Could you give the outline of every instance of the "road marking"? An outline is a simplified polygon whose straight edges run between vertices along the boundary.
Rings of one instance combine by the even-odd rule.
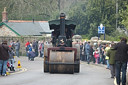
[[[19,70],[19,71],[12,73],[9,74],[16,74],[21,73],[27,71],[27,69],[25,68],[21,68],[17,70]]]
[[[117,85],[116,80],[116,78],[114,78],[114,85]]]

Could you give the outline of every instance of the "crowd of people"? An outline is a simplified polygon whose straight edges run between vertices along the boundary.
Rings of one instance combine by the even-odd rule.
[[[43,41],[39,41],[33,40],[33,42],[27,41],[26,45],[25,43],[26,51],[26,56],[28,56],[28,60],[34,60],[34,57],[37,57],[39,54],[40,57],[44,57],[44,42]]]
[[[15,61],[14,58],[16,55],[19,59],[20,55],[19,54],[20,47],[20,43],[18,39],[16,42],[13,40],[9,42],[5,40],[5,41],[2,42],[2,44],[0,44],[0,75],[4,76],[8,75],[6,73],[8,69],[11,71],[15,71],[14,65]],[[40,57],[44,57],[44,43],[43,41],[39,41],[33,40],[33,42],[26,41],[28,42],[25,44],[26,52],[26,56],[29,58],[27,59],[33,61],[36,56],[37,58],[38,54]]]
[[[97,43],[92,44],[89,42],[81,43],[80,46],[80,60],[82,61],[86,61],[89,65],[91,61],[96,64],[104,64],[106,65],[106,69],[110,69],[111,74],[111,78],[112,78],[116,77],[117,81],[117,84],[120,85],[121,79],[120,80],[121,76],[120,78],[121,71],[122,73],[122,85],[126,85],[126,72],[127,68],[128,54],[128,48],[127,39],[125,38],[121,38],[121,41],[118,43],[111,42],[110,44],[95,44]],[[20,43],[18,40],[16,42],[12,41],[8,44],[10,45],[6,44],[8,43],[7,41],[3,41],[1,45],[0,43],[0,73],[2,76],[6,76],[7,65],[10,70],[11,71],[15,71],[14,66],[14,56],[15,56],[19,57]],[[34,60],[34,57],[37,57],[39,55],[40,57],[44,57],[44,43],[43,41],[39,41],[33,40],[32,42],[28,41],[27,41],[25,45],[26,49],[26,56],[28,56],[28,60]]]
[[[20,44],[18,40],[16,42],[12,41],[11,41],[8,46],[8,43],[6,40],[1,43],[3,44],[0,44],[0,73],[2,76],[6,76],[7,75],[6,72],[8,67],[10,70],[11,71],[15,71],[14,66],[14,61],[15,63],[14,56],[20,57],[19,56],[19,54]]]
[[[126,85],[126,72],[127,68],[128,54],[128,48],[127,39],[125,38],[121,38],[121,41],[118,43],[111,42],[110,44],[103,44],[95,45],[97,44],[91,45],[90,42],[85,42],[83,45],[83,42],[80,46],[80,58],[82,61],[86,61],[88,64],[92,61],[94,62],[92,63],[99,64],[105,64],[107,66],[106,69],[109,69],[111,74],[111,78],[114,78],[115,77],[117,81],[116,80],[117,85],[120,85],[121,81],[122,79],[122,81],[122,85]],[[121,76],[120,76],[121,74],[122,72],[122,78],[121,80]]]
[[[87,61],[88,65],[90,62],[91,61],[93,61],[93,63],[97,64],[101,64],[99,63],[103,64],[107,64],[107,56],[106,55],[107,49],[109,49],[111,44],[99,44],[95,43],[91,44],[90,42],[85,42],[83,45],[83,42],[80,46],[80,57],[81,61]],[[108,70],[109,66],[109,64],[107,68]]]

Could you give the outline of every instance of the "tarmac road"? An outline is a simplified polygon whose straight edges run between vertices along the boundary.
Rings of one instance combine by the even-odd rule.
[[[43,70],[43,58],[36,57],[35,60],[36,61],[28,61],[27,57],[19,57],[21,58],[16,58],[16,61],[20,60],[23,70],[18,72],[12,73],[10,75],[6,76],[0,76],[0,85],[114,85],[114,79],[111,79],[110,76],[110,71],[103,66],[89,64],[89,65],[84,62],[81,62],[80,69],[80,73],[70,74],[56,74],[44,73]],[[16,68],[17,66],[17,62],[15,64]]]

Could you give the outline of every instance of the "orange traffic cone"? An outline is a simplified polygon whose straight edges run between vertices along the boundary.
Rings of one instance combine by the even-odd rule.
[[[20,60],[19,59],[17,68],[21,68]]]

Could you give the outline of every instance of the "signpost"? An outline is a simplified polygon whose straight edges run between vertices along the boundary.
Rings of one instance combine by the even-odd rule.
[[[100,26],[98,26],[98,40],[100,36],[100,34],[104,34],[104,41],[105,39],[105,26],[102,25],[104,24],[100,24]]]

